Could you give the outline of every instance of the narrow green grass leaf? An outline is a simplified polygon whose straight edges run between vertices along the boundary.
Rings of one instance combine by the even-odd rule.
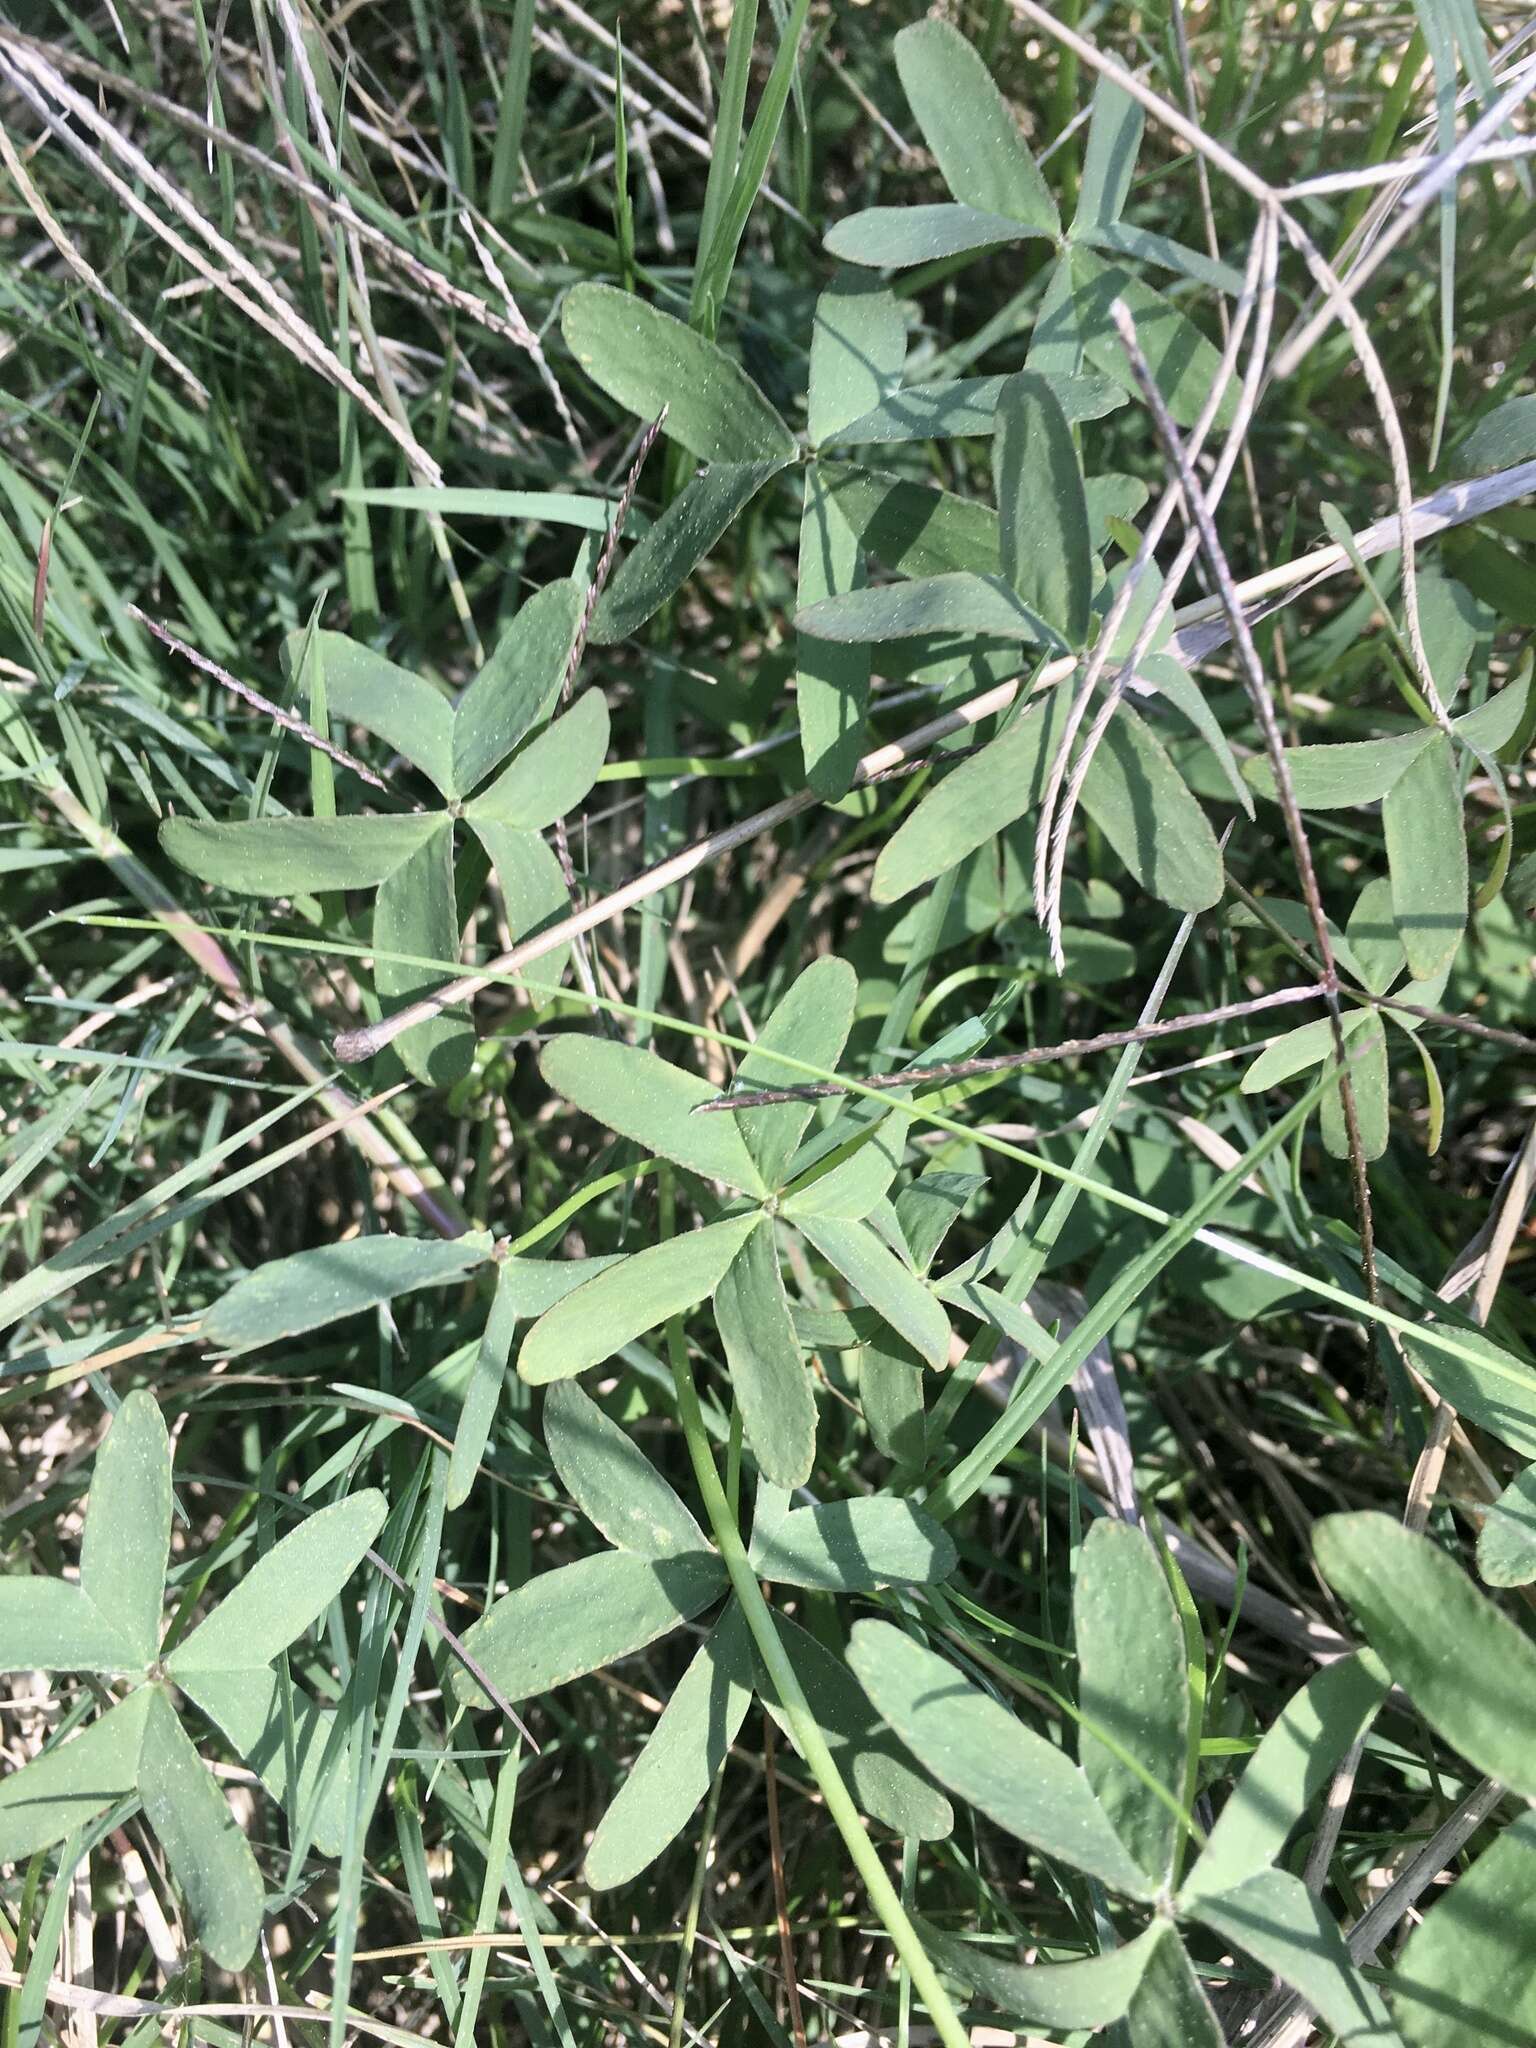
[[[260,1557],[239,1583],[166,1659],[170,1673],[252,1670],[266,1665],[311,1625],[351,1577],[382,1525],[387,1511],[384,1496],[375,1489],[365,1489],[314,1514]]]
[[[1126,1850],[1083,1774],[1059,1749],[1028,1728],[997,1701],[974,1687],[952,1666],[891,1623],[863,1619],[854,1626],[848,1662],[881,1716],[938,1781],[1015,1838],[1098,1878],[1115,1891],[1136,1899],[1150,1897],[1154,1889]]]
[[[236,1281],[205,1316],[201,1331],[207,1343],[235,1353],[279,1341],[361,1312],[419,1288],[453,1283],[489,1260],[492,1250],[491,1233],[477,1230],[449,1242],[384,1234],[324,1246],[270,1261]]]
[[[875,206],[837,221],[827,232],[823,242],[828,253],[844,261],[875,269],[900,269],[1042,237],[1046,231],[1004,216],[957,203],[935,203],[891,207]]]
[[[495,1420],[520,1312],[518,1304],[520,1261],[506,1257],[497,1264],[494,1293],[455,1433],[446,1488],[446,1506],[450,1510],[462,1505],[472,1492]]]
[[[1402,2038],[1409,2048],[1485,2048],[1493,2042],[1516,2043],[1536,2038],[1536,1975],[1530,1966],[1533,1930],[1532,1900],[1536,1897],[1536,1812],[1522,1811],[1432,1905],[1397,1956],[1387,1993]]]
[[[1455,957],[1465,931],[1468,912],[1468,858],[1461,788],[1454,748],[1445,733],[1435,733],[1415,756],[1387,794],[1382,809],[1395,919],[1412,975],[1423,980],[1439,972]]]
[[[1162,1885],[1172,1876],[1179,1837],[1178,1817],[1121,1758],[1133,1758],[1155,1782],[1177,1797],[1183,1776],[1190,1711],[1180,1624],[1163,1567],[1147,1534],[1125,1522],[1106,1518],[1094,1523],[1080,1551],[1073,1587],[1079,1706],[1084,1719],[1077,1741],[1080,1767],[1120,1838],[1152,1881]]]
[[[601,598],[593,616],[591,634],[594,645],[612,645],[628,639],[676,593],[767,482],[786,466],[787,457],[768,460],[712,463],[686,484],[625,559]]]
[[[1536,1797],[1536,1741],[1522,1703],[1536,1696],[1536,1645],[1434,1544],[1382,1512],[1364,1511],[1325,1516],[1315,1525],[1313,1547],[1321,1572],[1356,1613],[1368,1641],[1431,1727],[1475,1767],[1528,1797]]]
[[[36,1852],[62,1840],[138,1788],[141,1747],[153,1689],[143,1685],[83,1730],[0,1779],[0,1864],[18,1864]]]
[[[197,1755],[162,1690],[151,1687],[138,1778],[145,1811],[186,1900],[200,1945],[224,1970],[241,1971],[253,1953],[264,1916],[265,1889],[251,1849],[230,1812],[225,1795]]]
[[[939,1583],[951,1574],[958,1558],[949,1535],[910,1502],[890,1497],[859,1498],[794,1510],[755,1526],[750,1555],[756,1576],[778,1583],[834,1592],[873,1591],[885,1586]]]
[[[765,1476],[778,1485],[794,1488],[808,1479],[814,1462],[817,1424],[816,1403],[790,1315],[780,1272],[776,1232],[766,1218],[748,1237],[714,1287],[714,1314],[745,1435]]]
[[[827,1216],[809,1216],[796,1211],[791,1198],[784,1213],[851,1286],[932,1369],[941,1370],[948,1364],[951,1334],[945,1311],[929,1287],[905,1266],[866,1223]]]
[[[732,1600],[689,1666],[599,1824],[587,1853],[584,1874],[594,1890],[605,1890],[631,1881],[651,1864],[686,1825],[701,1802],[739,1732],[753,1697],[752,1640],[739,1604]]]
[[[375,734],[422,771],[444,795],[452,794],[452,740],[453,712],[447,697],[428,681],[344,634],[321,630],[312,636],[312,658],[322,664],[329,716]],[[284,641],[284,663],[293,674],[304,651],[305,631],[290,633]]]
[[[452,717],[450,741],[450,795],[468,796],[555,705],[575,638],[584,595],[569,577],[549,584],[526,599],[483,666],[465,690]]]
[[[982,57],[955,26],[931,18],[903,29],[894,39],[896,66],[909,106],[949,188],[957,200],[983,211],[1013,218],[1054,237],[1061,226],[1052,195]]]
[[[452,821],[443,815],[436,830],[381,884],[374,906],[375,985],[386,1013],[415,1001],[443,984],[457,963],[460,951],[460,926],[455,889]],[[466,1076],[472,1066],[476,1037],[466,1007],[457,1004],[405,1031],[394,1041],[394,1051],[414,1078],[434,1087],[449,1087]],[[449,963],[441,969],[416,965],[421,959]]]
[[[759,388],[722,349],[682,322],[613,287],[582,282],[567,294],[562,311],[562,332],[575,357],[595,383],[626,410],[649,421],[668,407],[663,431],[704,462],[736,464],[785,463],[795,455],[795,437]]]
[[[613,509],[611,500],[564,491],[522,491],[491,488],[432,486],[394,486],[370,488],[336,488],[331,494],[336,500],[387,509],[418,510],[442,516],[518,520],[569,526],[599,534],[607,529]]]
[[[953,1831],[954,1815],[949,1801],[913,1768],[900,1743],[884,1724],[849,1663],[829,1650],[804,1628],[775,1612],[775,1626],[816,1723],[863,1811],[907,1840],[938,1840]],[[765,1706],[787,1738],[794,1743],[794,1733],[760,1655],[756,1658],[758,1687]]]
[[[722,1221],[648,1247],[590,1279],[544,1314],[527,1335],[518,1358],[518,1376],[532,1385],[570,1377],[606,1360],[625,1345],[709,1297],[758,1219],[756,1213]]]
[[[80,1563],[80,1590],[146,1666],[155,1656],[160,1639],[172,1513],[171,1448],[160,1408],[150,1392],[137,1388],[122,1402],[95,1461],[83,1532]]]
[[[703,1531],[676,1493],[628,1434],[572,1380],[552,1384],[544,1400],[544,1439],[557,1474],[583,1514],[615,1548],[655,1560],[708,1549]]]
[[[497,1600],[464,1636],[465,1648],[502,1694],[515,1704],[600,1669],[648,1645],[709,1606],[727,1587],[725,1568],[713,1551],[651,1559],[619,1551],[602,1551],[541,1574]],[[457,1697],[468,1706],[489,1704],[474,1678],[460,1667],[452,1680]]]
[[[1082,471],[1069,424],[1046,378],[1027,370],[1009,379],[999,403],[994,465],[1003,575],[1031,612],[1049,623],[1071,648],[1083,648],[1089,636],[1094,565]]]
[[[177,817],[165,819],[160,828],[160,843],[167,856],[201,881],[249,896],[284,896],[376,887],[441,829],[441,813],[423,813],[336,818],[268,817],[241,823],[200,822]]]
[[[695,1107],[718,1096],[717,1086],[674,1065],[647,1049],[580,1033],[566,1033],[550,1041],[540,1058],[540,1071],[547,1085],[584,1113],[659,1155],[705,1178],[761,1197],[770,1191],[731,1116],[694,1116]]]
[[[573,809],[590,792],[609,747],[609,717],[605,699],[599,690],[589,689],[576,698],[571,707],[529,742],[494,782],[466,806],[464,815],[471,826],[487,820],[524,831],[540,832]]]

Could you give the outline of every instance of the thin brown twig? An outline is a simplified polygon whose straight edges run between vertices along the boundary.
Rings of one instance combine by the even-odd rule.
[[[166,646],[237,697],[251,705],[312,748],[358,775],[363,781],[382,791],[390,786],[362,762],[321,735],[303,719],[269,699],[179,638],[176,634],[144,613],[137,605],[128,602],[124,610]]]
[[[1323,999],[1327,989],[1321,985],[1277,990],[1239,1003],[1166,1019],[1135,1027],[1028,1049],[1014,1053],[940,1063],[870,1076],[858,1084],[860,1088],[889,1089],[954,1081],[1116,1049],[1248,1017],[1261,1011]],[[847,1092],[846,1083],[831,1081],[723,1095],[694,1106],[694,1114],[748,1109],[837,1096]]]
[[[1338,1072],[1337,1081],[1346,1129],[1367,1299],[1374,1305],[1379,1301],[1370,1192],[1343,1027],[1337,968],[1309,842],[1291,779],[1285,747],[1250,626],[1210,512],[1191,469],[1184,443],[1147,363],[1127,307],[1117,299],[1111,313],[1164,452],[1183,488],[1187,516],[1196,524],[1205,558],[1228,620],[1247,692],[1264,740],[1320,962]]]

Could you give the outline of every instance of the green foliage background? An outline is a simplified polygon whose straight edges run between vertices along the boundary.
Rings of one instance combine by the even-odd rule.
[[[1525,23],[1499,4],[867,7],[306,6],[181,10],[26,10],[0,29],[0,918],[0,1337],[0,1963],[6,2048],[77,2029],[234,2042],[276,2008],[294,2040],[965,2041],[974,2023],[1051,2041],[1467,2044],[1531,2039],[1536,1392],[1530,1279],[1533,462]],[[1457,176],[1421,181],[1481,121]]]

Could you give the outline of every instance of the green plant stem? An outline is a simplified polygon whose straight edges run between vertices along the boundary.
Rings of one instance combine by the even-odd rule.
[[[873,1906],[947,2048],[968,2048],[967,2034],[878,1855],[806,1699],[750,1563],[716,1467],[703,1420],[680,1317],[672,1317],[667,1324],[667,1340],[680,1421],[711,1530],[759,1652],[782,1705],[798,1751],[814,1777]],[[662,1218],[664,1235],[670,1222],[671,1189],[664,1183]]]

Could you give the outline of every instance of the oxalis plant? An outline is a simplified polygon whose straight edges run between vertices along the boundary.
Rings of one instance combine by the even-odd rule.
[[[285,687],[340,775],[314,774],[310,815],[277,807],[268,772],[239,817],[166,814],[158,841],[170,868],[239,901],[231,942],[259,944],[250,903],[286,904],[318,948],[354,964],[360,1012],[336,1048],[378,1087],[488,1118],[517,1083],[539,1091],[532,1139],[590,1163],[541,1215],[490,1199],[434,1237],[402,1223],[251,1263],[165,1332],[221,1362],[283,1364],[371,1318],[382,1384],[329,1389],[369,1415],[323,1467],[336,1485],[413,1433],[429,1445],[395,1516],[426,1531],[386,1744],[364,1768],[342,1595],[385,1521],[385,1495],[362,1488],[309,1515],[210,1604],[217,1563],[176,1554],[165,1626],[173,1463],[156,1398],[129,1394],[97,1454],[75,1574],[0,1583],[2,1668],[85,1678],[39,1756],[0,1782],[0,1861],[78,1854],[141,1810],[210,1959],[239,1972],[316,1855],[356,1879],[388,1766],[401,1874],[456,2041],[475,2036],[486,1950],[462,1979],[446,1958],[417,1799],[438,1800],[473,1848],[482,1936],[510,1897],[551,2040],[575,2039],[511,1836],[531,1700],[543,1703],[559,1771],[580,1763],[562,1689],[654,1647],[670,1682],[646,1738],[609,1767],[579,1875],[595,1894],[643,1881],[678,1842],[700,1844],[689,1948],[725,1770],[761,1707],[890,1945],[900,2017],[911,1992],[948,2048],[966,2043],[968,2015],[1148,2048],[1272,2037],[1303,2012],[1351,2047],[1447,2048],[1536,2034],[1524,1906],[1536,1868],[1536,1655],[1527,1632],[1426,1533],[1379,1512],[1333,1512],[1309,1525],[1310,1563],[1354,1640],[1328,1633],[1309,1677],[1284,1668],[1263,1730],[1242,1709],[1115,1396],[1127,1478],[1100,1500],[1068,1477],[1070,1594],[1028,1634],[982,1605],[996,1523],[974,1519],[1070,1389],[1101,1450],[1111,1341],[1133,1343],[1155,1282],[1239,1327],[1300,1303],[1367,1330],[1414,1455],[1454,1427],[1477,1433],[1480,1577],[1493,1590],[1536,1583],[1536,1389],[1527,1318],[1430,1290],[1377,1239],[1367,1167],[1387,1154],[1405,1073],[1424,1091],[1431,1153],[1448,1113],[1429,1033],[1471,1027],[1479,974],[1529,970],[1506,913],[1521,811],[1506,787],[1536,722],[1503,550],[1484,533],[1413,551],[1397,518],[1357,535],[1329,508],[1330,557],[1292,580],[1352,573],[1361,587],[1323,634],[1347,680],[1370,621],[1402,710],[1308,739],[1305,699],[1279,723],[1252,637],[1277,582],[1237,595],[1209,522],[1264,393],[1281,231],[1267,211],[1240,266],[1132,221],[1145,110],[1121,76],[1096,84],[1070,200],[1034,159],[979,50],[949,22],[920,21],[893,40],[907,110],[949,198],[855,210],[826,234],[823,285],[804,306],[805,405],[775,400],[722,332],[734,251],[795,83],[805,4],[794,5],[728,190],[711,177],[692,303],[668,311],[616,221],[617,283],[571,282],[545,342],[616,417],[629,475],[610,526],[558,555],[457,696],[317,617],[284,640]],[[786,535],[781,636],[757,651],[773,694],[790,693],[802,772],[774,805],[681,852],[646,826],[662,866],[623,885],[639,905],[799,814],[821,808],[864,850],[846,949],[776,970],[722,1011],[664,1013],[654,919],[633,987],[579,950],[599,923],[572,855],[608,757],[612,670],[583,686],[587,651],[658,645],[712,576],[763,531]],[[1365,1747],[1426,1787],[1425,1729],[1473,1774],[1452,1888],[1395,1919],[1328,1884],[1331,1836]],[[1176,972],[1209,937],[1231,999],[1199,1021],[1219,1029],[1311,1003],[1241,1064],[1223,1133],[1199,1124],[1210,1172],[1172,1174],[1128,1093]],[[1042,1046],[1030,1005],[1048,966],[1077,991],[1125,982],[1147,955],[1101,926],[1178,919],[1139,1027]],[[1465,487],[1536,455],[1528,400],[1514,399],[1448,442],[1430,522],[1471,521]],[[1001,251],[1036,287],[1007,323],[938,348],[926,295]],[[291,1868],[269,1880],[200,1754],[215,1733],[287,1815]],[[13,1321],[157,1235],[148,1206],[0,1295]],[[583,1554],[554,1566],[500,1542],[499,1489],[555,1503]],[[1355,1228],[1316,1225],[1300,1196],[1312,1129],[1350,1172]],[[1119,1054],[1102,1094],[1030,1096],[1027,1068],[1087,1051]],[[393,1750],[427,1614],[444,1727]],[[327,1610],[339,1707],[295,1683],[286,1656]],[[1084,1952],[1069,1961],[1029,1926],[1024,1880],[1069,1902]],[[491,982],[507,985],[532,1045],[522,1075],[474,1007]],[[1010,1071],[1045,1133],[983,1125],[972,1102]],[[399,1385],[389,1339],[402,1325],[444,1336],[420,1377]],[[743,8],[721,94],[741,115],[753,25]],[[485,1518],[499,1531],[489,1567],[436,1544]],[[343,2036],[355,1928],[337,1926],[333,2038]],[[1040,1283],[1069,1259],[1091,1268],[1073,1315]],[[988,1925],[927,1880],[985,1875]],[[898,687],[926,721],[892,741],[880,698]],[[1467,31],[1425,9],[1438,71]],[[461,959],[466,928],[495,920],[500,957]],[[652,513],[637,488],[657,436],[667,465]],[[1351,851],[1319,876],[1309,838],[1337,832]],[[1186,308],[1198,291],[1220,302],[1221,347]],[[1274,842],[1295,854],[1295,886],[1268,883]],[[771,2040],[785,2038],[752,1985],[740,1997]],[[1467,830],[1471,778],[1498,836]],[[978,357],[1011,348],[1017,368],[965,375]],[[1117,1173],[1102,1154],[1118,1117],[1130,1129]],[[1175,608],[1197,556],[1208,594]]]

